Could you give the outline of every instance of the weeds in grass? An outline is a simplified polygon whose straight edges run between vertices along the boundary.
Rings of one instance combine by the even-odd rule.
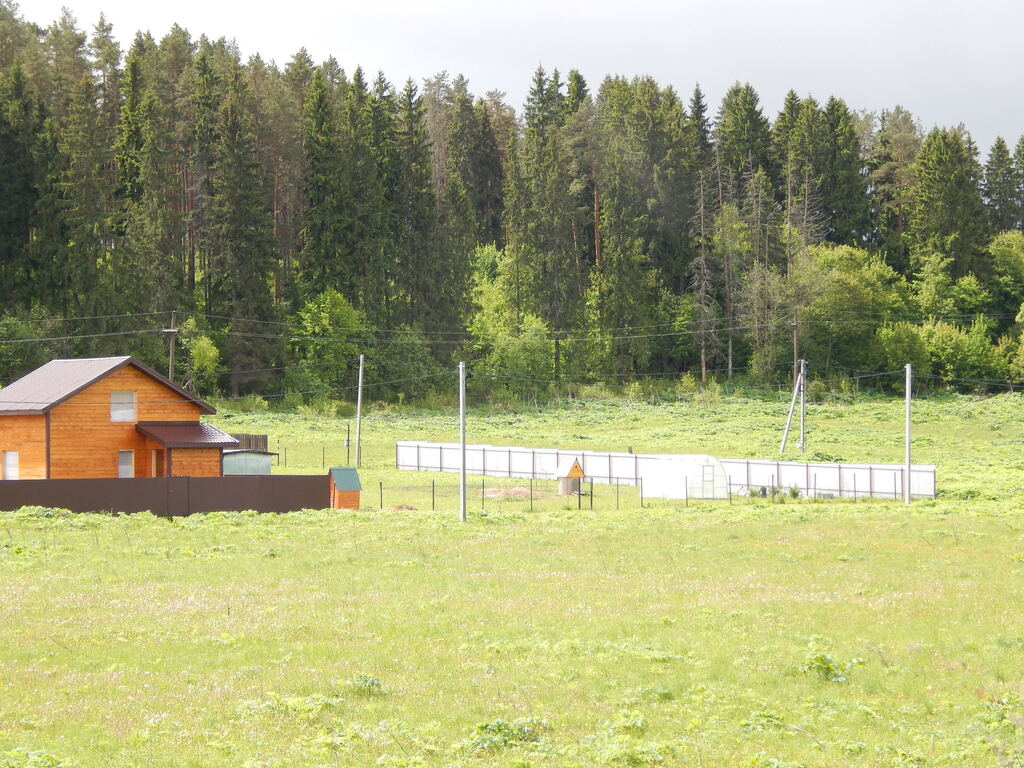
[[[534,743],[540,740],[542,734],[548,730],[548,721],[535,717],[529,717],[507,721],[501,718],[477,724],[472,735],[465,744],[468,751],[483,752],[496,752],[518,744]]]
[[[863,658],[854,658],[844,663],[839,663],[826,653],[818,652],[809,656],[800,666],[801,671],[805,673],[833,683],[847,683],[850,670],[865,663]]]
[[[356,674],[348,683],[348,688],[353,691],[356,695],[368,698],[382,696],[385,694],[385,690],[378,678],[364,674]]]

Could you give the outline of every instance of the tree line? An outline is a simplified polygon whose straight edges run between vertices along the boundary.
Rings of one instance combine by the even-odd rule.
[[[995,141],[984,162],[964,125],[926,131],[908,110],[855,111],[836,95],[823,101],[791,91],[772,120],[751,84],[735,83],[713,112],[698,85],[688,98],[649,77],[608,76],[594,89],[579,72],[536,71],[520,112],[498,90],[475,96],[466,77],[442,74],[401,85],[298,52],[282,67],[176,26],[160,40],[141,32],[123,52],[104,18],[85,33],[67,11],[46,29],[24,21],[11,0],[0,0],[0,376],[8,380],[52,356],[131,354],[159,366],[167,359],[166,327],[174,310],[185,378],[201,392],[329,394],[350,383],[355,356],[365,351],[376,380],[396,382],[381,394],[418,396],[457,358],[490,375],[489,389],[539,393],[559,382],[621,382],[663,374],[772,383],[787,381],[798,358],[809,359],[817,377],[899,369],[908,361],[933,381],[974,388],[1024,380],[1024,142]]]

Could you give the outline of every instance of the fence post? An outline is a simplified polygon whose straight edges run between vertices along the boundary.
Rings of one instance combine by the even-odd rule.
[[[530,510],[532,513],[534,506],[533,507],[534,498],[534,479],[531,475],[530,479],[529,490]]]
[[[638,482],[640,502],[641,508],[644,508],[644,503],[642,481],[642,477],[637,477]]]
[[[432,478],[431,485],[431,507],[432,511],[436,511],[436,490],[435,485],[436,481]]]
[[[281,450],[283,451],[284,465],[286,468],[287,466],[287,448],[286,446]]]
[[[379,507],[381,511],[383,508],[383,482],[379,480]]]
[[[485,475],[481,479],[481,512],[483,512],[485,508]]]

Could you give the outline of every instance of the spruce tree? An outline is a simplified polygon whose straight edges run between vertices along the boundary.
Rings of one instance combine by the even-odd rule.
[[[935,129],[928,134],[913,165],[913,180],[910,192],[911,204],[910,234],[912,251],[920,263],[933,253],[951,259],[951,272],[954,279],[973,273],[984,273],[986,269],[985,247],[990,229],[980,191],[981,171],[971,141],[962,129]]]
[[[742,179],[747,172],[761,167],[770,168],[771,145],[768,122],[761,109],[758,95],[751,85],[737,83],[730,87],[723,99],[717,118],[714,133],[714,139],[724,167],[730,171],[734,178]]]
[[[1018,176],[1008,146],[1001,136],[996,138],[991,148],[984,172],[983,192],[992,230],[996,233],[1019,228],[1022,220],[1022,211],[1020,205],[1021,194]]]
[[[30,307],[33,295],[32,272],[28,260],[28,248],[31,232],[32,215],[39,197],[38,183],[40,170],[36,165],[36,151],[44,126],[44,109],[30,89],[20,65],[16,64],[8,73],[0,76],[0,202],[0,306],[9,309]]]
[[[321,68],[314,72],[307,94],[303,118],[303,140],[306,170],[304,193],[306,208],[302,233],[302,248],[298,268],[303,301],[321,294],[329,288],[335,288],[351,301],[354,290],[350,264],[345,264],[341,253],[344,237],[344,212],[340,208],[342,201],[341,189],[343,168],[337,121],[327,79]]]
[[[274,365],[278,346],[273,339],[266,339],[268,326],[258,322],[275,320],[275,313],[271,285],[275,265],[270,213],[265,182],[257,159],[253,125],[244,101],[246,96],[241,70],[230,72],[224,99],[219,111],[216,146],[212,168],[209,222],[212,272],[203,279],[211,281],[212,314],[230,318],[224,326],[226,336],[223,346],[227,363],[232,372],[230,382],[232,395],[237,396],[243,386],[260,380],[265,375],[246,372]]]
[[[854,122],[854,116],[843,101],[831,96],[824,108],[825,149],[820,179],[820,190],[823,213],[828,221],[825,238],[835,243],[854,245],[861,243],[867,234],[869,213],[863,160],[861,156],[860,140]]]

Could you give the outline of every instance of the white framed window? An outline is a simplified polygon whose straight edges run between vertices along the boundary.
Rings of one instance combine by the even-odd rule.
[[[2,475],[2,479],[7,480],[19,480],[19,451],[3,451]]]
[[[134,478],[134,464],[135,454],[134,450],[122,450],[118,452],[118,478]]]
[[[132,391],[111,391],[111,422],[136,422],[136,392]]]

